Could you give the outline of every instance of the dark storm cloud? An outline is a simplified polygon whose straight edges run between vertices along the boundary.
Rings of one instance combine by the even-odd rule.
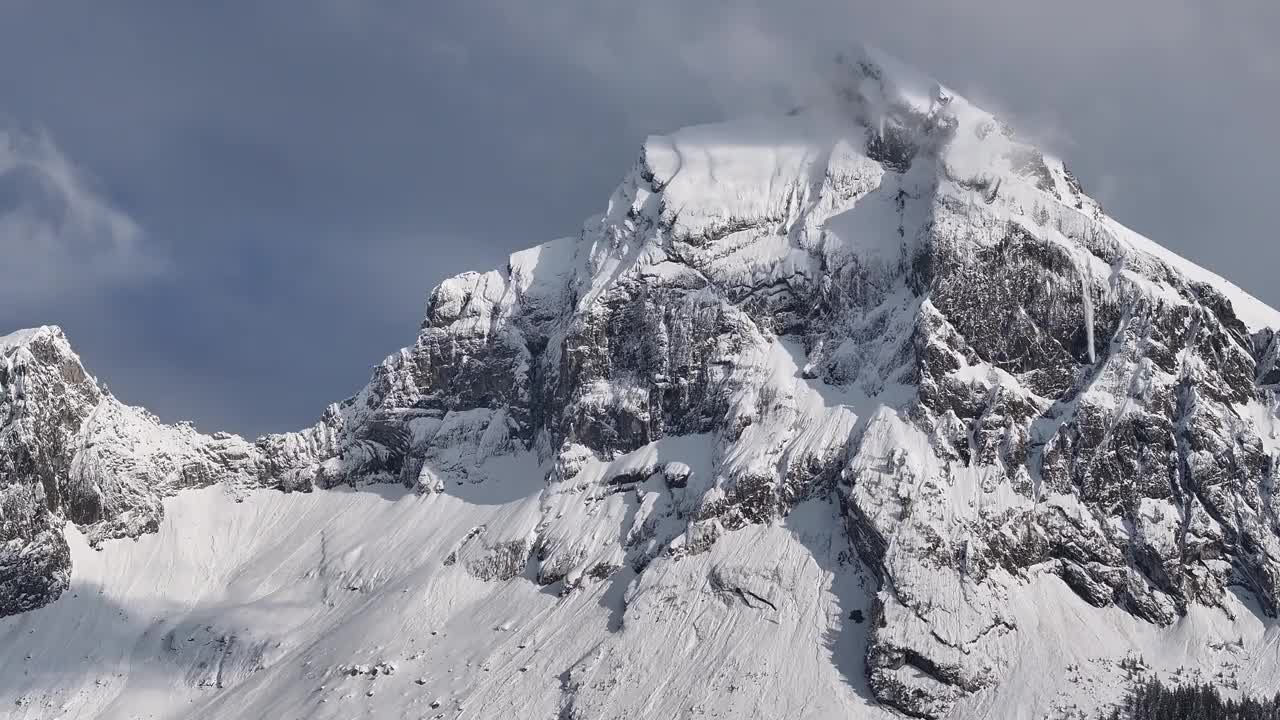
[[[1054,3],[996,0],[985,2],[690,2],[602,3],[597,1],[428,3],[340,0],[243,3],[44,2],[0,0],[0,108],[23,127],[41,128],[75,168],[82,195],[135,224],[137,258],[164,258],[163,270],[91,284],[93,294],[52,292],[21,302],[0,288],[0,328],[54,322],[64,325],[89,365],[127,401],[150,406],[167,419],[185,418],[250,434],[305,425],[325,403],[359,388],[380,356],[412,339],[427,289],[449,273],[497,265],[508,251],[576,231],[584,216],[599,211],[646,133],[789,104],[815,93],[815,64],[858,39],[869,41],[933,74],[1062,155],[1115,216],[1181,253],[1226,275],[1272,304],[1280,304],[1274,269],[1280,265],[1271,198],[1280,178],[1280,149],[1272,126],[1280,115],[1280,10],[1270,1],[1240,0],[1221,7],[1184,0]]]

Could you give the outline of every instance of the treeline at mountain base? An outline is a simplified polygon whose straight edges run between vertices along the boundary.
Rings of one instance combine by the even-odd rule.
[[[1139,683],[1129,695],[1122,707],[1101,716],[1099,720],[1280,720],[1280,693],[1270,699],[1248,699],[1236,700],[1222,697],[1217,689],[1208,684],[1167,686],[1154,679],[1148,679]]]

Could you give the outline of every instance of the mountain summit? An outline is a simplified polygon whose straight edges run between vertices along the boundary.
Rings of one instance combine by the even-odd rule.
[[[954,92],[871,49],[837,63],[831,101],[781,116],[694,127],[650,138],[604,210],[575,235],[513,254],[505,268],[449,278],[431,293],[417,341],[379,363],[368,385],[307,430],[250,441],[168,425],[115,399],[86,372],[59,329],[45,327],[0,338],[0,616],[0,690],[18,717],[122,717],[143,708],[160,717],[388,716],[725,717],[1040,717],[1092,711],[1119,698],[1133,669],[1269,696],[1280,673],[1274,618],[1280,609],[1280,523],[1273,489],[1280,469],[1280,313],[1111,219],[1063,165]]]

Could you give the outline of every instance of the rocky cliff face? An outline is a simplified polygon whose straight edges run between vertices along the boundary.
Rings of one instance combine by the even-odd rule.
[[[399,483],[423,493],[472,493],[513,474],[544,477],[536,518],[504,528],[480,527],[449,557],[480,579],[509,579],[524,572],[541,585],[633,582],[655,558],[696,556],[745,526],[779,522],[806,499],[838,503],[851,551],[879,580],[864,668],[877,699],[913,716],[943,717],[959,699],[1001,683],[1023,629],[1009,607],[1032,579],[1054,574],[1091,605],[1117,608],[1158,626],[1176,622],[1192,605],[1225,608],[1231,587],[1249,592],[1268,616],[1280,610],[1280,527],[1273,491],[1280,465],[1280,313],[1114,222],[1083,190],[1062,163],[1017,140],[997,119],[890,59],[868,50],[841,61],[833,77],[834,99],[790,116],[692,128],[649,140],[604,212],[574,236],[514,254],[505,269],[452,277],[432,292],[417,342],[384,360],[360,394],[328,409],[315,428],[256,441],[168,426],[115,400],[89,377],[59,331],[47,328],[0,338],[0,615],[22,612],[52,601],[67,584],[70,559],[59,528],[70,520],[95,541],[152,531],[168,494],[216,482],[304,491],[344,484]]]
[[[162,499],[184,488],[202,487],[218,481],[243,487],[257,482],[261,453],[240,438],[223,433],[212,436],[198,434],[189,424],[165,425],[145,410],[121,404],[88,374],[59,328],[44,327],[0,337],[0,616],[21,612],[48,604],[67,587],[71,560],[61,527],[68,521],[81,527],[91,543],[155,531],[163,514]]]

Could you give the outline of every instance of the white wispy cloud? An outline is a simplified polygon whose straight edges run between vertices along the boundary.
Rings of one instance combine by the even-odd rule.
[[[13,125],[0,125],[0,302],[29,303],[99,291],[107,287],[144,280],[164,271],[166,263],[147,245],[143,231],[135,221],[100,195],[86,174],[61,151],[47,133],[26,131]]]

